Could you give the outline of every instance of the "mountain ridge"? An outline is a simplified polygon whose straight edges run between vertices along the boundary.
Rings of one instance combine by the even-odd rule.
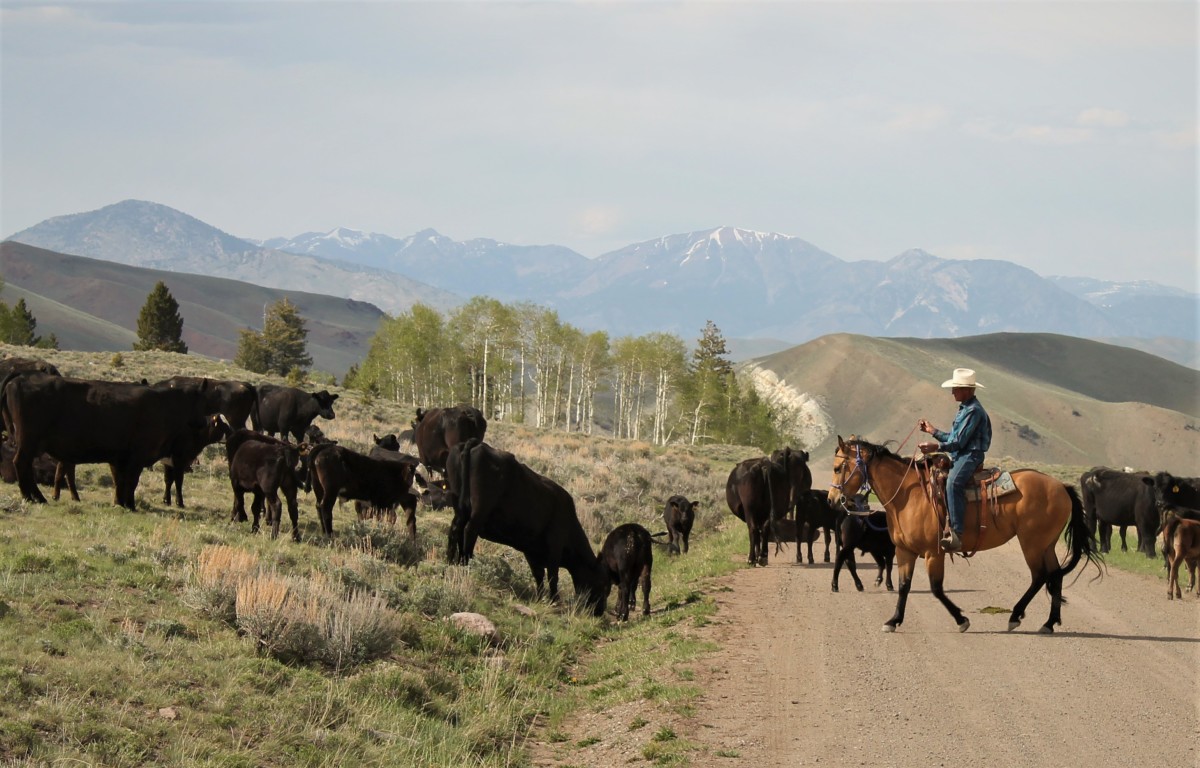
[[[952,337],[1002,332],[1046,332],[1098,339],[1125,339],[1143,348],[1160,350],[1196,365],[1200,295],[1141,281],[1119,285],[1089,278],[1044,278],[1026,267],[1002,260],[949,260],[915,247],[883,261],[845,261],[798,237],[726,226],[662,236],[588,259],[566,247],[553,245],[514,245],[481,237],[461,243],[427,228],[402,239],[344,228],[265,241],[271,248],[237,239],[177,211],[153,203],[126,201],[93,212],[57,217],[13,235],[12,240],[97,259],[153,258],[157,268],[233,277],[250,283],[362,298],[395,315],[420,300],[442,311],[478,294],[509,302],[529,301],[557,311],[561,319],[587,330],[604,330],[615,336],[668,331],[689,339],[711,319],[731,339],[775,338],[795,345],[838,331],[888,337]]]

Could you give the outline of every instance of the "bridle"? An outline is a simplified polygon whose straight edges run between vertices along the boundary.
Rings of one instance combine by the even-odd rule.
[[[849,474],[845,476],[845,463],[850,457],[838,454],[834,456],[844,461],[837,469],[841,482],[831,484],[831,488],[837,490],[846,496],[844,489],[851,479],[861,472],[862,478],[860,488],[870,485],[868,470],[869,459],[863,460],[861,445],[857,441],[854,445],[855,452],[854,459],[854,468]]]
[[[875,457],[875,451],[870,451],[864,460],[861,442],[854,441],[853,445],[854,449],[854,468],[849,474],[845,474],[846,463],[851,457],[842,455],[840,451],[835,454],[835,459],[843,459],[840,467],[835,466],[835,470],[838,474],[840,482],[831,484],[831,489],[837,490],[843,497],[847,496],[844,489],[851,479],[861,472],[863,478],[859,485],[860,489],[872,490],[872,485],[868,470],[870,461]],[[904,477],[916,466],[915,457],[907,463],[904,474],[897,485],[896,490],[889,499],[880,501],[884,508],[896,498],[903,488]]]

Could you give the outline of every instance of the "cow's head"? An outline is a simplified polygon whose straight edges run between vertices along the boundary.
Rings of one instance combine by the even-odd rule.
[[[331,394],[325,390],[311,394],[318,405],[318,415],[326,419],[331,419],[335,418],[333,407],[334,402],[338,399],[339,394]]]
[[[397,451],[401,450],[398,437],[394,434],[387,434],[381,437],[373,434],[373,442],[379,447],[386,450]]]

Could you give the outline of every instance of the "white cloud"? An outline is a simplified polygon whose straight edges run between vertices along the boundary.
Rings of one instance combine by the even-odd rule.
[[[1129,122],[1129,116],[1124,112],[1119,110],[1100,108],[1091,108],[1081,112],[1078,116],[1076,121],[1079,126],[1094,126],[1112,128],[1125,127]]]
[[[945,107],[938,105],[927,105],[923,106],[906,107],[900,110],[890,119],[884,123],[885,130],[901,132],[919,132],[932,130],[945,122],[949,113]]]

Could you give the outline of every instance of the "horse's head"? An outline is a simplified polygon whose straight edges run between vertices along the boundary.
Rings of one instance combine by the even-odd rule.
[[[839,435],[833,463],[832,476],[828,498],[831,505],[839,506],[855,496],[867,481],[866,468],[867,459],[863,455],[863,448],[860,441],[853,439],[846,441]]]

